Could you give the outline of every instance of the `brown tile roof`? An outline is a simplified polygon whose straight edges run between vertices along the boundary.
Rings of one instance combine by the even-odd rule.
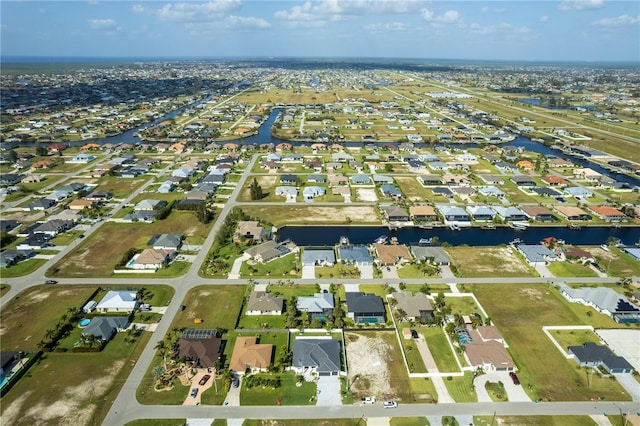
[[[213,336],[204,339],[198,338],[180,338],[178,344],[179,345],[178,352],[179,357],[185,356],[188,359],[195,363],[195,366],[199,368],[208,368],[213,367],[219,356],[219,352],[221,344],[221,338]]]
[[[383,264],[394,264],[397,258],[400,258],[409,261],[412,259],[406,246],[404,245],[396,245],[374,244],[375,248],[379,261]]]
[[[230,361],[229,368],[234,371],[244,372],[247,367],[260,369],[267,368],[271,361],[271,357],[273,349],[273,345],[269,344],[258,344],[257,341],[258,338],[254,336],[239,336],[236,340],[233,352]]]

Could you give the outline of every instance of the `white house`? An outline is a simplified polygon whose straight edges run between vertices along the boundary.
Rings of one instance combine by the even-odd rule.
[[[136,309],[138,305],[137,294],[136,292],[128,291],[109,291],[97,305],[96,310],[100,312],[130,312]]]

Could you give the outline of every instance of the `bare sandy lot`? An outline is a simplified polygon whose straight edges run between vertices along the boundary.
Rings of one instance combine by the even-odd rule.
[[[391,387],[390,378],[391,369],[388,364],[393,358],[394,353],[393,348],[380,337],[377,332],[365,333],[347,333],[345,334],[349,376],[349,383],[353,383],[351,389],[357,398],[364,396],[374,396],[378,399],[390,399],[396,397],[396,391]]]

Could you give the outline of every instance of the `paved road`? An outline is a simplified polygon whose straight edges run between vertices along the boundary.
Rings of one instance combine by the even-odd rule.
[[[104,422],[107,425],[120,425],[138,418],[333,418],[387,417],[390,413],[380,406],[306,407],[254,407],[206,406],[180,407],[168,406],[149,406],[138,403],[135,396],[136,390],[155,354],[154,348],[157,342],[162,340],[188,291],[199,285],[247,285],[247,279],[205,279],[197,275],[225,218],[236,204],[236,199],[258,157],[257,153],[252,158],[236,187],[220,213],[201,249],[187,273],[180,277],[170,279],[138,278],[59,278],[60,284],[108,284],[169,285],[174,288],[175,294],[156,330],[115,400]],[[563,414],[602,414],[603,410],[616,413],[622,405],[625,411],[638,412],[640,404],[620,403],[571,403],[522,404],[524,403],[497,404],[493,403],[455,404],[442,403],[437,405],[403,404],[393,412],[393,416],[458,415],[484,414],[489,416],[494,413],[508,415],[527,413],[544,415]],[[343,280],[329,279],[323,280],[315,279],[295,280],[295,283],[328,285],[336,282],[353,285],[385,282],[395,286],[398,282],[437,284],[499,284],[550,283],[549,279],[537,277],[509,278],[462,278],[444,277],[432,279],[347,279]],[[37,271],[27,276],[2,281],[11,285],[11,290],[0,299],[0,307],[11,300],[21,291],[44,282],[46,269],[71,250],[74,245],[70,245]],[[593,283],[617,282],[615,278],[566,278],[567,282]],[[145,185],[118,205],[118,209],[144,189]],[[85,233],[93,233],[104,222],[98,222]],[[278,281],[260,279],[261,284]]]

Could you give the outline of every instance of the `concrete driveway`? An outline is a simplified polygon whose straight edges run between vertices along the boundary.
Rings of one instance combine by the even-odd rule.
[[[339,376],[319,376],[317,382],[317,406],[338,406],[342,405],[340,390],[340,383]]]
[[[509,372],[491,372],[480,376],[475,379],[474,383],[479,402],[490,402],[492,401],[485,388],[486,382],[502,382],[508,397],[508,402],[530,402],[531,400],[520,385],[514,385],[512,380],[508,373]]]
[[[302,268],[302,279],[314,279],[315,277],[315,266],[313,265],[303,265]]]
[[[374,275],[373,274],[373,265],[358,265],[360,272],[361,278],[364,279],[373,279]]]

